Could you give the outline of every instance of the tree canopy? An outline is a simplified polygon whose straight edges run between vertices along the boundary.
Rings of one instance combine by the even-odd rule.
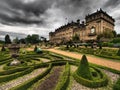
[[[11,44],[11,40],[9,35],[7,34],[5,37],[5,44]]]

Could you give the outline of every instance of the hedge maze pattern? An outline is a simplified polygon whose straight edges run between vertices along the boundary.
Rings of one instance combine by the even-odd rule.
[[[25,54],[21,53],[19,58],[17,59],[19,60],[23,63],[22,64],[17,66],[10,66],[10,62],[13,60],[7,52],[0,52],[0,90],[79,90],[82,88],[74,87],[73,87],[75,83],[72,82],[77,81],[76,84],[85,86],[83,85],[89,86],[87,90],[91,90],[89,87],[98,87],[102,88],[98,90],[102,90],[104,88],[100,86],[104,86],[107,88],[111,88],[114,86],[115,82],[111,84],[109,81],[104,81],[103,84],[105,85],[99,85],[99,81],[91,84],[86,80],[81,79],[75,75],[77,70],[77,68],[80,64],[80,60],[71,59],[71,58],[63,56],[53,53],[47,51],[43,51],[43,53],[36,54],[35,52],[28,52]],[[90,68],[90,71],[94,72],[91,74],[95,75],[98,75],[98,77],[96,77],[96,79],[102,77],[108,78],[103,72],[104,70],[110,72],[115,75],[116,75],[116,82],[119,77],[120,72],[115,70],[112,70],[108,68],[94,65],[93,64],[89,64]],[[76,67],[76,70],[71,69],[73,66]],[[112,87],[108,87],[111,85],[112,85]],[[83,83],[79,83],[79,82],[83,82]],[[84,82],[86,84],[83,84]],[[98,71],[97,73],[95,72]],[[107,78],[106,80],[108,80]],[[95,89],[91,89],[93,90]],[[79,80],[81,81],[78,81]]]

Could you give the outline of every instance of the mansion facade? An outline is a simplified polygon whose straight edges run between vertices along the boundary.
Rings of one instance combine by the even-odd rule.
[[[54,31],[56,32],[50,32],[49,35],[49,39],[51,43],[58,44],[63,42],[67,42],[73,39],[72,38],[72,37],[77,34],[79,37],[80,41],[86,42],[87,41],[91,40],[95,40],[97,39],[97,35],[101,34],[107,30],[113,31],[114,29],[115,24],[115,20],[105,12],[101,9],[99,10],[96,11],[96,12],[89,15],[89,14],[85,17],[85,21],[82,21],[82,23],[79,19],[75,22],[68,23],[67,25],[62,26],[59,28]]]

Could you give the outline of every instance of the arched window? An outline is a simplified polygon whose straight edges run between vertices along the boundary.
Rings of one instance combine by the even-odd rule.
[[[95,27],[92,26],[91,31],[91,33],[95,33],[96,31]]]

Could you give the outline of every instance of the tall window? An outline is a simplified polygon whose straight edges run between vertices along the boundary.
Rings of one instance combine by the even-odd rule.
[[[95,27],[92,27],[91,29],[91,33],[95,33],[96,29],[95,31]]]

